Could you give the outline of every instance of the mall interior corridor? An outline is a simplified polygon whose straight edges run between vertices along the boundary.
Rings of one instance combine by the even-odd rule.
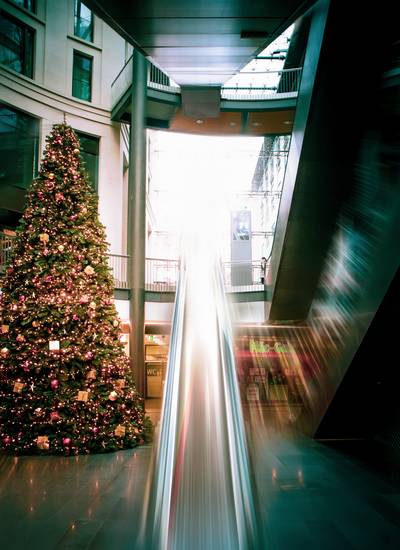
[[[289,422],[283,422],[284,412],[280,411],[280,421],[276,421],[276,412],[258,412],[253,415],[264,415],[264,428],[253,429],[247,424],[252,443],[251,448],[265,541],[263,548],[274,550],[302,549],[307,550],[331,549],[356,550],[397,549],[400,538],[400,479],[393,474],[373,469],[360,459],[292,431]],[[56,457],[1,457],[0,511],[2,524],[0,535],[0,547],[9,550],[28,548],[35,550],[65,549],[69,548],[97,550],[144,550],[136,544],[139,529],[148,468],[152,450],[151,445],[140,448],[111,454],[70,458]]]
[[[197,2],[193,0],[0,0],[0,550],[400,550],[400,383],[397,353],[400,249],[400,38],[396,2],[386,0],[350,11],[346,0],[218,0]]]

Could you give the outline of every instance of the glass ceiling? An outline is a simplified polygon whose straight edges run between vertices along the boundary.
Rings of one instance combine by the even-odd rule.
[[[224,84],[223,88],[256,88],[271,89],[271,91],[275,91],[278,85],[280,77],[279,71],[283,69],[294,25],[291,25],[289,28],[251,61],[237,74],[232,77]]]

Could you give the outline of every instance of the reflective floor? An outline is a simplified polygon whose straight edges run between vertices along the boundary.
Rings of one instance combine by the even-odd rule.
[[[284,409],[270,409],[245,411],[245,417],[251,443],[256,482],[261,508],[261,518],[265,536],[263,547],[276,550],[311,549],[358,549],[400,549],[400,487],[398,482],[383,477],[357,460],[302,436],[293,434],[290,429],[291,418]],[[28,548],[34,550],[42,550],[58,548],[119,550],[139,548],[136,543],[147,471],[151,454],[151,446],[135,450],[123,451],[111,454],[71,458],[49,457],[0,457],[0,548],[7,550]]]

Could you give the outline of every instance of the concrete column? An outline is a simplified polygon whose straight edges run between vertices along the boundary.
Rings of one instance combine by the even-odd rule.
[[[143,55],[135,50],[133,56],[132,90],[131,95],[131,115],[128,190],[128,231],[127,240],[129,260],[129,279],[131,291],[130,302],[131,335],[130,342],[130,354],[132,359],[137,390],[143,395],[145,390],[144,337],[144,328],[145,318],[144,314],[145,300],[145,254],[146,232],[146,161],[147,157],[146,128],[147,66],[147,62]]]

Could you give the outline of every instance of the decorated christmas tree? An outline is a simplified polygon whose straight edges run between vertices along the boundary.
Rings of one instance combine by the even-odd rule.
[[[64,123],[55,126],[48,137],[40,174],[33,182],[27,198],[27,205],[18,230],[13,258],[0,285],[0,446],[12,453],[67,454],[102,452],[132,447],[145,441],[148,431],[142,400],[135,390],[129,363],[119,339],[120,326],[113,299],[113,280],[107,261],[107,246],[104,229],[98,219],[97,198],[82,167],[79,141],[71,128]]]

